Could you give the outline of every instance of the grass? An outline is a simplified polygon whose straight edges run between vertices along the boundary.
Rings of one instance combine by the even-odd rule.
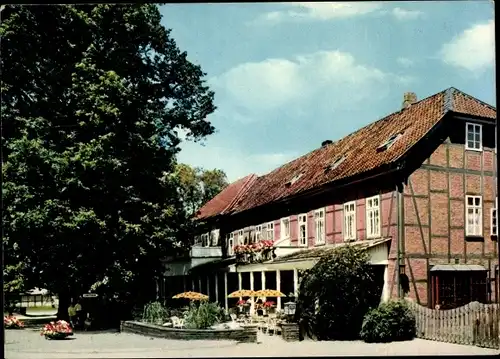
[[[46,312],[50,311],[57,312],[57,308],[53,308],[53,307],[49,305],[49,306],[32,307],[28,307],[27,310],[28,314],[30,312]]]
[[[54,314],[57,313],[57,308],[52,308],[52,306],[48,305],[49,306],[29,307],[28,307],[26,312],[28,315],[31,314],[36,314],[45,312],[54,313]],[[14,314],[19,314],[20,311],[18,306],[14,312]],[[4,316],[8,315],[8,313],[4,312]]]

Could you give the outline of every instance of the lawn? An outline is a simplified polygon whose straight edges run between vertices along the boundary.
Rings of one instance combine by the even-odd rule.
[[[54,315],[57,311],[57,308],[53,308],[52,306],[48,305],[47,306],[29,307],[27,309],[26,313],[29,315],[35,315],[43,313],[45,314],[48,313],[54,313]],[[14,312],[14,315],[20,313],[19,308],[18,306]],[[6,316],[9,314],[6,312],[4,312],[4,316]]]

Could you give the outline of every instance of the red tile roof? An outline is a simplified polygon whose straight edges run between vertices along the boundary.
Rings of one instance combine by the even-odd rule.
[[[382,119],[370,124],[351,134],[337,141],[319,148],[282,166],[267,174],[254,179],[246,191],[241,191],[231,206],[224,208],[224,213],[237,213],[295,195],[301,192],[315,188],[325,184],[364,173],[392,163],[400,158],[442,119],[445,114],[449,111],[488,118],[496,119],[496,109],[454,88],[450,88],[413,104],[409,107],[389,115]],[[391,147],[384,151],[376,150],[390,137],[398,134],[402,135]],[[335,169],[325,170],[331,163],[345,155],[345,160]],[[284,185],[299,174],[303,174],[296,182],[288,186]]]
[[[251,184],[257,177],[255,174],[251,174],[230,184],[216,196],[205,204],[198,212],[196,219],[205,219],[222,214],[234,204],[237,199],[248,189]]]

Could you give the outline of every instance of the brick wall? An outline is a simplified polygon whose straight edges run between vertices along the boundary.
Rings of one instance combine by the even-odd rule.
[[[429,301],[428,284],[428,271],[434,264],[479,264],[492,271],[492,279],[494,279],[494,266],[498,263],[496,238],[490,236],[490,209],[494,207],[496,182],[493,175],[495,155],[493,149],[485,146],[482,152],[466,151],[463,142],[447,139],[432,154],[409,178],[408,183],[404,188],[404,210],[405,234],[403,247],[405,271],[410,280],[410,297],[425,306]],[[483,200],[483,237],[472,240],[465,237],[465,195],[481,195]],[[492,300],[495,300],[495,284],[492,280]]]

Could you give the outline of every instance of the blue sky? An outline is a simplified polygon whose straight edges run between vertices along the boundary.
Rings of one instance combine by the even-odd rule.
[[[250,173],[264,174],[285,163],[320,146],[324,139],[336,140],[365,125],[400,109],[404,92],[413,91],[421,99],[452,86],[495,106],[494,49],[494,8],[490,1],[411,2],[192,4],[170,4],[161,6],[164,25],[172,30],[172,35],[181,50],[187,51],[189,60],[200,65],[207,74],[206,80],[215,93],[216,111],[209,118],[218,131],[200,144],[184,141],[178,161],[209,169],[218,168],[225,170],[231,182]]]

